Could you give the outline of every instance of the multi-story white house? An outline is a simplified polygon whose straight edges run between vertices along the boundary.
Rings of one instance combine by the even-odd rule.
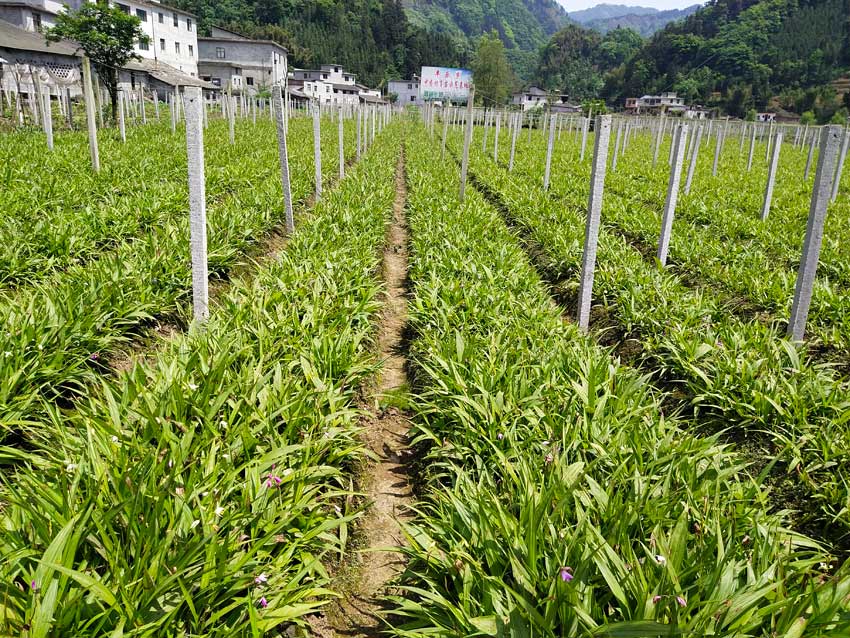
[[[289,86],[293,89],[302,93],[309,99],[323,104],[336,105],[357,105],[363,97],[373,90],[357,84],[355,74],[346,71],[338,64],[324,64],[318,70],[302,69],[294,69],[289,74]]]
[[[229,88],[234,91],[253,95],[261,89],[285,83],[288,73],[287,50],[275,42],[262,40],[253,40],[236,33],[213,26],[210,37],[202,37],[198,39],[200,55],[198,63],[199,73],[202,79],[223,90]]]
[[[546,104],[568,106],[568,96],[566,95],[548,93],[535,85],[525,90],[512,95],[512,104],[521,108],[521,110],[526,111],[537,108],[544,108],[548,105]]]
[[[390,80],[387,89],[389,95],[393,94],[397,96],[396,104],[402,107],[412,105],[421,106],[425,103],[420,97],[420,82],[418,77],[414,76],[414,78],[409,80]]]
[[[140,18],[142,31],[151,39],[147,44],[136,43],[135,53],[144,59],[162,63],[190,76],[197,77],[197,57],[198,53],[197,20],[193,14],[163,4],[155,0],[111,0],[112,4],[125,12]],[[66,5],[71,10],[78,10],[85,0],[0,0],[0,18],[28,31],[40,31],[55,24],[56,15],[65,10]]]
[[[661,113],[665,112],[678,113],[684,113],[687,109],[684,98],[679,98],[675,92],[665,92],[658,95],[645,95],[639,98],[627,98],[625,105],[626,112],[631,114],[650,113]]]

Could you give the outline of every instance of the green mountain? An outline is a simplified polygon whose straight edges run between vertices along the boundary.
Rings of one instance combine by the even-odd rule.
[[[702,6],[697,4],[686,8],[661,11],[640,7],[622,7],[631,10],[620,14],[588,19],[582,19],[576,18],[576,13],[585,13],[579,12],[570,14],[570,18],[577,21],[587,27],[605,33],[616,28],[629,28],[634,30],[644,37],[649,37],[670,23],[684,18],[696,12]],[[593,11],[593,8],[586,11]]]
[[[623,66],[609,75],[603,94],[610,101],[620,103],[625,97],[667,90],[674,90],[689,100],[721,106],[734,115],[744,115],[748,110],[765,108],[773,96],[780,96],[782,105],[798,112],[817,106],[835,110],[828,85],[850,67],[850,0],[716,0],[684,20],[669,25],[659,32]]]
[[[421,65],[456,66],[467,64],[467,51],[449,34],[426,30],[410,22],[400,0],[171,0],[171,4],[194,13],[199,17],[200,33],[208,33],[210,26],[217,25],[234,30],[250,37],[277,41],[288,48],[290,65],[297,67],[310,67],[323,63],[338,63],[357,74],[359,81],[371,86],[381,86],[385,80],[397,77],[409,77],[420,70]]]
[[[449,35],[457,43],[460,50],[467,52],[473,50],[475,38],[485,33],[495,30],[504,43],[510,63],[520,78],[530,79],[536,66],[538,51],[557,30],[569,22],[564,9],[554,0],[405,0],[404,5],[411,23],[429,33]]]
[[[578,23],[584,25],[596,21],[612,19],[628,15],[652,15],[660,12],[656,9],[647,7],[602,3],[586,9],[577,11],[569,12],[569,18]]]

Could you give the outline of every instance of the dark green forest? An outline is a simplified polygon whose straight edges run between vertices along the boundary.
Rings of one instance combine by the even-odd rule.
[[[744,116],[749,110],[767,108],[772,96],[780,96],[780,105],[798,113],[816,108],[826,111],[833,108],[828,84],[850,66],[850,0],[714,0],[705,7],[683,21],[669,25],[649,40],[646,45],[625,64],[609,73],[601,95],[610,102],[619,103],[627,96],[670,90],[675,91],[690,101],[722,107],[734,116]],[[831,114],[820,113],[821,119]]]
[[[277,41],[288,48],[290,66],[309,67],[323,63],[338,63],[357,74],[359,81],[371,86],[382,86],[387,79],[410,76],[419,72],[421,65],[459,66],[468,63],[468,54],[450,35],[427,30],[410,24],[400,0],[172,0],[173,4],[198,15],[201,32],[207,32],[211,24],[229,28],[250,37]]]

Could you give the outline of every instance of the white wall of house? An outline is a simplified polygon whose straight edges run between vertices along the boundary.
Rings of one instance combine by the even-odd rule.
[[[160,5],[154,2],[141,2],[133,0],[121,0],[112,3],[127,12],[138,17],[142,22],[141,27],[151,40],[145,47],[137,43],[135,50],[140,57],[164,63],[197,78],[198,43],[197,38],[197,21],[195,17],[185,12]]]
[[[398,98],[396,104],[400,106],[416,105],[421,106],[424,102],[420,99],[419,94],[420,83],[418,79],[410,80],[391,80],[388,84],[388,94],[397,94]]]

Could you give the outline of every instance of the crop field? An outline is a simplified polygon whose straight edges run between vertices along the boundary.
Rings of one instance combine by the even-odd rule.
[[[55,151],[46,153],[43,134],[27,128],[0,134],[0,317],[4,323],[0,383],[0,636],[53,637],[395,636],[850,637],[850,170],[846,169],[828,216],[804,343],[786,337],[815,175],[808,144],[783,143],[770,214],[760,219],[768,168],[767,138],[756,140],[749,169],[750,136],[727,135],[714,168],[718,127],[702,136],[689,192],[683,177],[666,266],[655,257],[670,173],[671,138],[639,127],[616,149],[611,135],[588,332],[576,324],[595,140],[566,125],[557,131],[546,189],[547,136],[539,129],[521,129],[511,161],[511,129],[474,126],[465,196],[458,196],[465,131],[461,124],[428,126],[429,111],[389,112],[372,144],[358,150],[358,114],[328,111],[321,120],[323,194],[316,200],[312,117],[292,117],[286,138],[296,230],[286,233],[277,131],[273,119],[238,117],[232,145],[226,120],[210,116],[204,146],[210,297],[209,320],[194,320],[186,134],[161,120],[128,127],[126,144],[113,129],[100,130],[102,171],[92,171],[84,133],[58,131]],[[347,167],[340,179],[339,134]]]

